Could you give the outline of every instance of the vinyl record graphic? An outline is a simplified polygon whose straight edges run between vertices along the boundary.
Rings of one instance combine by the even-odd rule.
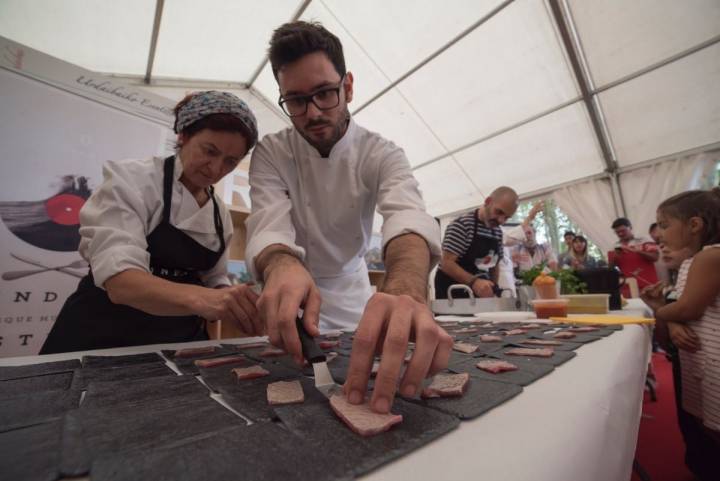
[[[32,201],[0,202],[0,216],[5,224],[12,233],[22,240],[36,247],[49,250],[69,252],[77,250],[80,242],[79,227],[79,211],[91,193],[87,185],[87,178],[82,176],[67,175],[62,178],[62,185],[58,193],[44,200]]]

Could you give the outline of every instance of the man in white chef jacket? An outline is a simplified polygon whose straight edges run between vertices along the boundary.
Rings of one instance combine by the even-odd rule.
[[[353,74],[346,71],[341,42],[318,23],[288,22],[275,31],[270,43],[269,57],[279,88],[281,109],[289,116],[294,127],[265,137],[254,150],[250,170],[252,212],[247,221],[246,258],[253,277],[265,284],[257,306],[272,343],[283,347],[299,361],[302,357],[295,321],[299,307],[304,310],[304,324],[310,335],[319,335],[318,323],[324,329],[356,330],[345,392],[351,403],[358,404],[364,399],[375,351],[383,352],[370,406],[377,412],[389,412],[397,389],[404,395],[415,395],[421,388],[424,377],[446,367],[453,340],[435,322],[427,305],[428,273],[440,256],[439,226],[427,212],[404,152],[391,142],[354,123],[347,106],[353,95]],[[381,292],[372,294],[364,257],[370,238],[375,208],[383,217],[383,244],[386,275]],[[416,341],[414,355],[402,377],[401,370],[409,340]]]

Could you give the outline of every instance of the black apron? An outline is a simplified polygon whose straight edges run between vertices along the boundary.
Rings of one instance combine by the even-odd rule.
[[[455,261],[461,268],[467,272],[482,278],[490,280],[489,272],[481,272],[476,265],[476,259],[485,257],[491,250],[497,250],[502,248],[501,243],[494,239],[478,236],[478,222],[477,212],[475,210],[473,236],[470,245],[464,254]],[[436,271],[434,282],[435,294],[435,299],[447,299],[447,290],[451,285],[460,283],[438,268]],[[466,292],[458,289],[453,291],[453,298],[465,298],[469,297]],[[500,252],[495,252],[498,256]]]
[[[196,316],[156,316],[128,306],[112,303],[106,291],[95,286],[91,268],[89,273],[81,280],[77,289],[65,302],[40,352],[44,354],[162,343],[173,343],[207,339],[204,321]],[[216,252],[207,248],[170,223],[170,217],[175,157],[166,158],[164,164],[163,195],[163,216],[159,225],[146,237],[152,274],[170,281],[185,284],[202,285],[199,273],[215,266],[225,250],[224,230],[219,209],[211,186],[209,190],[209,196],[213,203],[215,228],[220,240],[220,249]]]

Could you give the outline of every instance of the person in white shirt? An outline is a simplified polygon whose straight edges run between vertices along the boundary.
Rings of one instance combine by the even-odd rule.
[[[558,266],[557,259],[550,245],[537,243],[535,229],[531,226],[524,226],[525,239],[519,244],[514,246],[511,250],[511,254],[514,265],[520,272],[527,271],[544,263],[550,270],[555,271]]]
[[[235,323],[248,334],[262,334],[255,304],[258,296],[246,285],[231,286],[227,274],[227,245],[232,235],[232,223],[228,210],[214,194],[212,186],[233,170],[257,141],[256,120],[246,104],[234,95],[225,92],[209,91],[190,95],[177,105],[175,130],[178,134],[178,148],[175,156],[142,160],[108,161],[103,168],[104,181],[80,210],[80,254],[90,263],[90,272],[80,281],[77,291],[68,298],[41,350],[41,354],[162,343],[208,339],[204,320],[224,320]]]
[[[283,25],[274,32],[269,49],[270,64],[279,86],[279,104],[291,120],[294,127],[265,137],[253,152],[249,176],[252,211],[247,221],[248,235],[246,258],[253,278],[265,284],[257,305],[271,342],[292,354],[299,363],[303,358],[295,319],[302,307],[304,327],[314,337],[323,329],[338,328],[355,331],[349,370],[344,388],[350,403],[363,403],[376,349],[383,353],[370,405],[376,412],[388,412],[395,396],[409,340],[415,340],[415,351],[398,387],[403,395],[415,395],[421,388],[424,377],[447,366],[452,344],[450,336],[436,324],[427,305],[428,274],[440,255],[438,224],[425,210],[419,189],[403,151],[393,143],[355,123],[346,107],[353,97],[353,74],[346,70],[340,40],[319,24],[299,21]],[[364,258],[371,234],[373,214],[376,209],[383,216],[383,247],[386,275],[381,291],[372,295]]]

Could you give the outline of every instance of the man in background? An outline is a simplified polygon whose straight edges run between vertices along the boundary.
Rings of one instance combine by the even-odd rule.
[[[515,191],[509,187],[498,187],[486,198],[483,205],[471,212],[458,217],[447,227],[442,245],[442,256],[434,281],[436,299],[446,299],[448,287],[454,284],[463,284],[469,286],[476,297],[494,297],[497,286],[499,273],[498,263],[504,258],[502,225],[514,214],[518,206],[518,197]],[[460,292],[456,297],[463,297]]]
[[[659,257],[658,245],[650,239],[634,236],[632,223],[626,218],[617,218],[611,226],[618,238],[613,251],[608,253],[608,260],[611,266],[615,266],[619,268],[625,278],[636,278],[639,290],[658,282],[655,264]],[[627,284],[623,288],[623,295],[627,298],[631,297],[629,288]]]
[[[561,266],[569,263],[570,261],[569,257],[571,256],[572,250],[572,244],[576,236],[576,235],[573,231],[567,230],[569,231],[565,231],[563,238],[564,238],[565,249],[558,257],[558,265]]]

